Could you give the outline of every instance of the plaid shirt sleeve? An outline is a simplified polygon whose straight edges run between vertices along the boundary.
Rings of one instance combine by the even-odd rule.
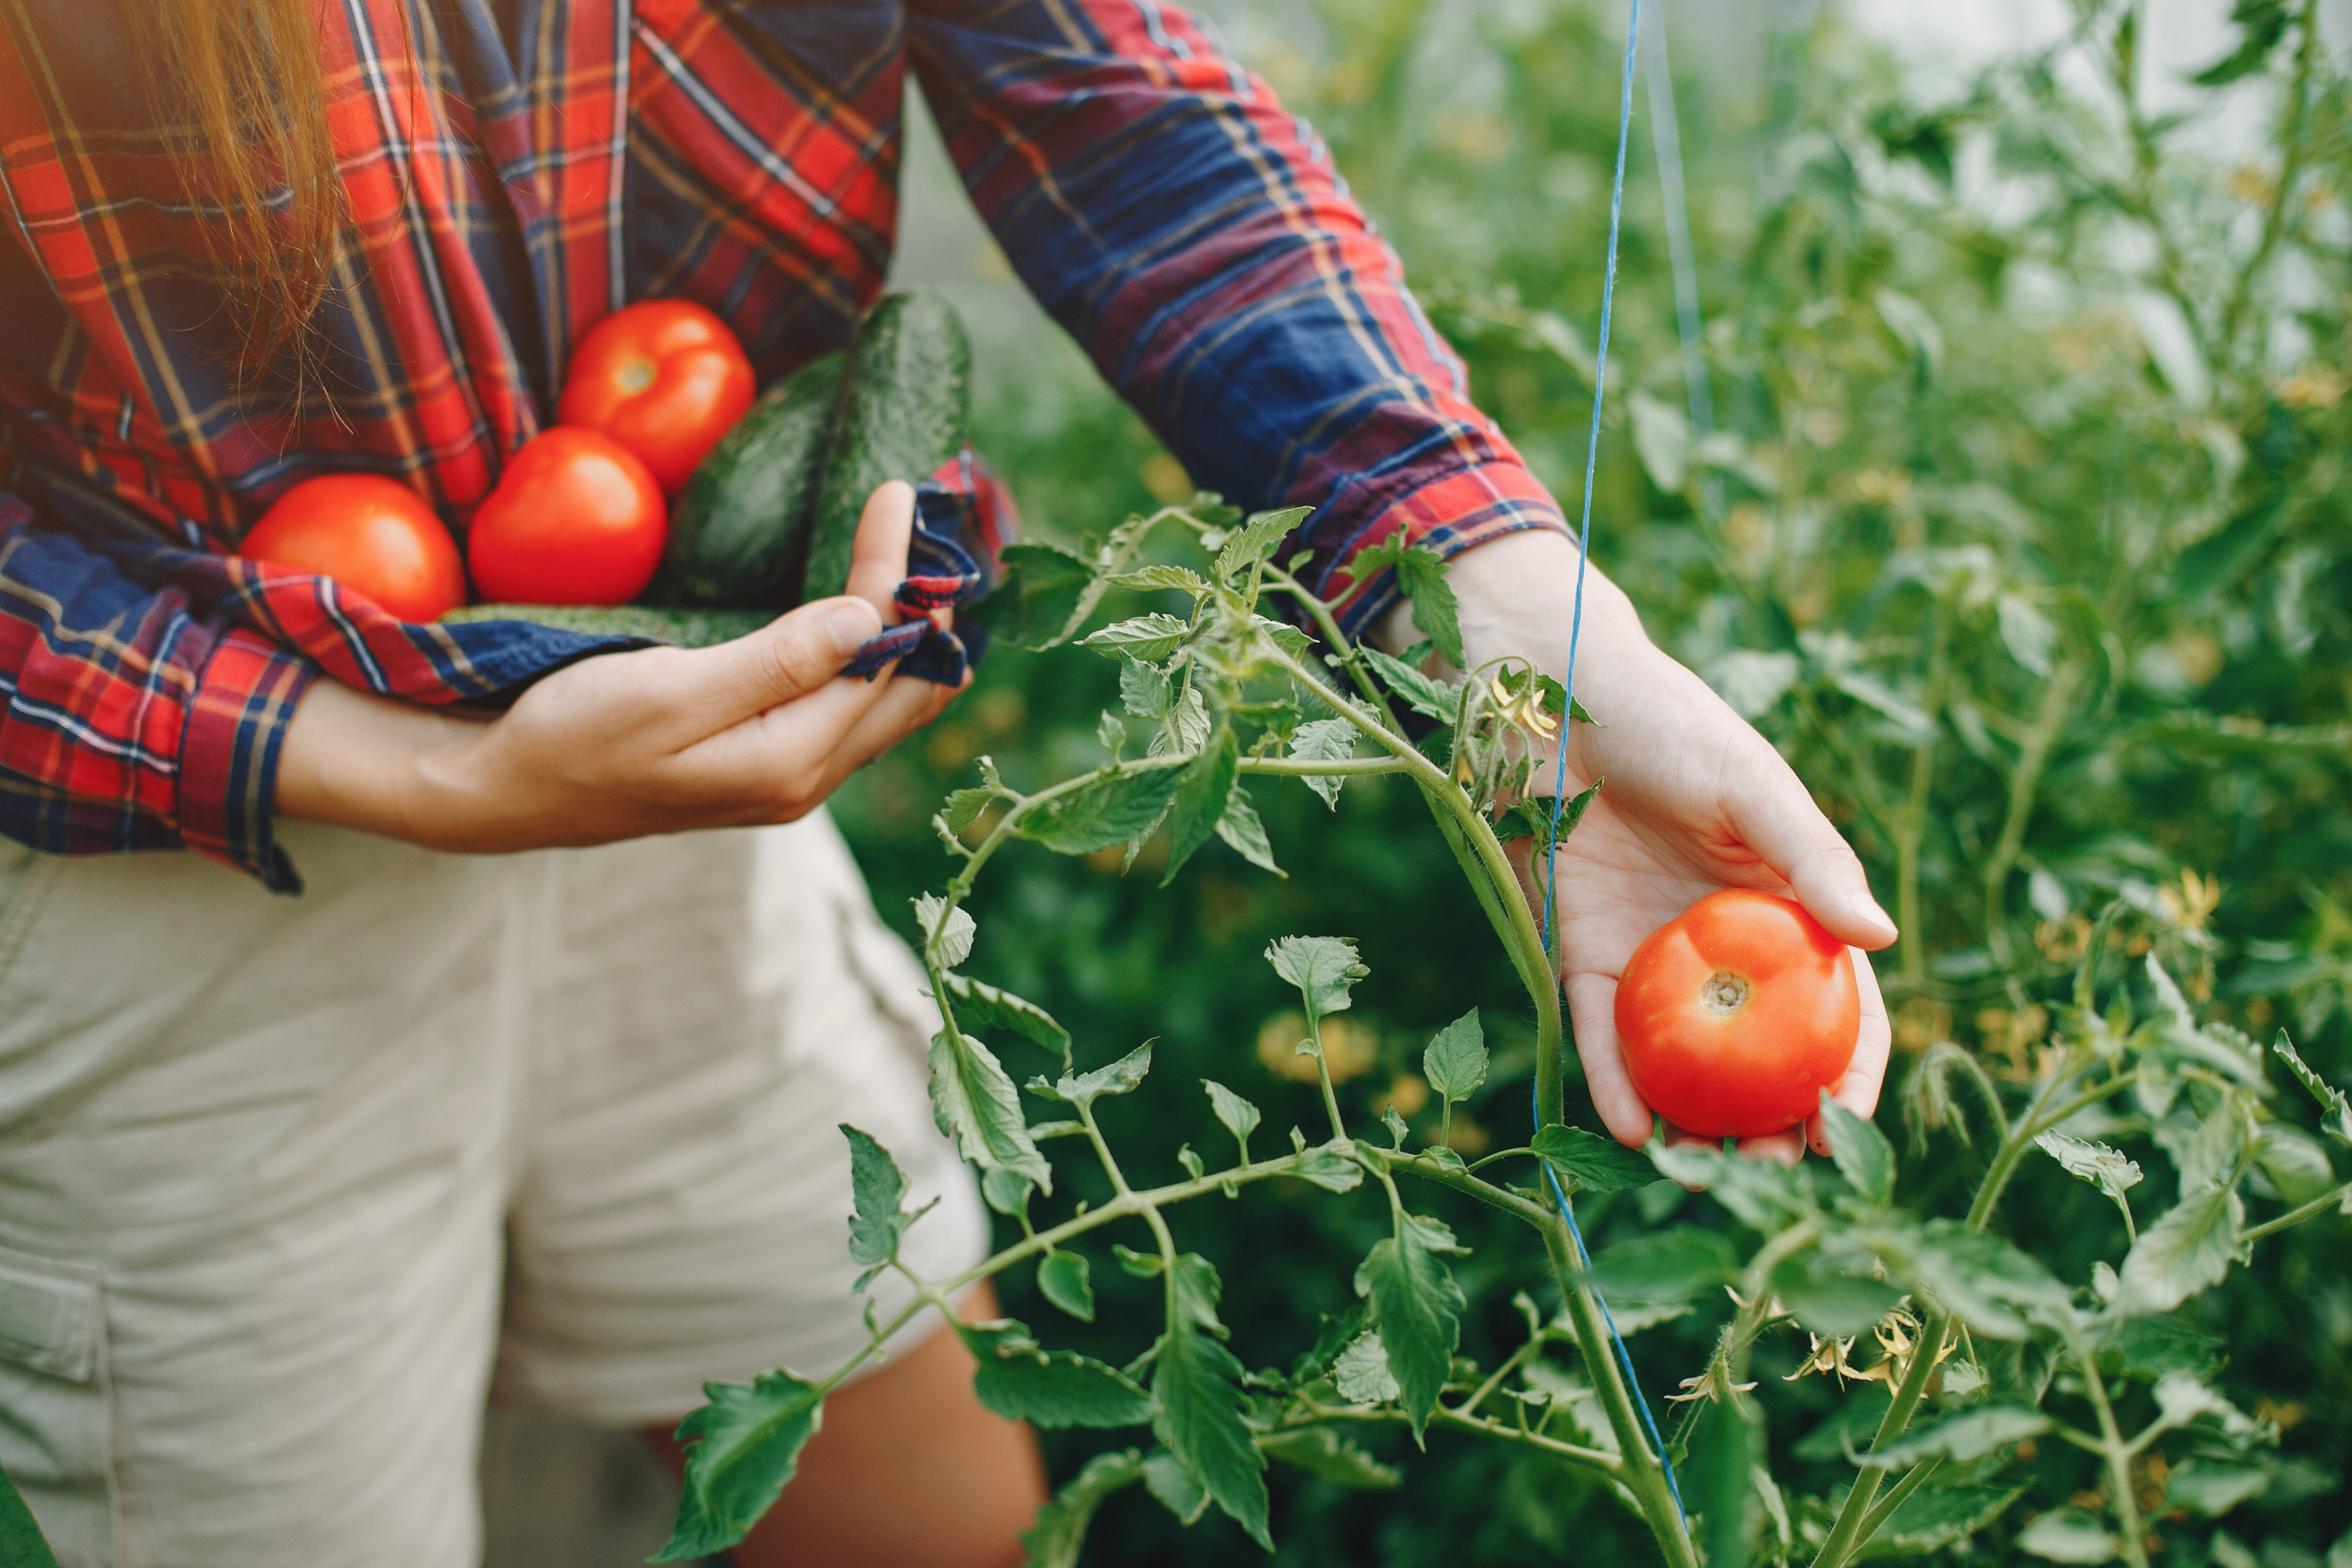
[[[1315,137],[1186,14],[1151,0],[914,0],[910,36],[913,62],[969,190],[1017,272],[1201,484],[1248,507],[1317,506],[1301,536],[1316,551],[1310,583],[1328,595],[1354,551],[1399,533],[1447,555],[1517,529],[1566,529],[1559,508],[1499,430],[1468,402],[1464,369],[1405,289],[1400,262],[1350,197]],[[1391,572],[1350,587],[1340,618],[1351,632],[1372,622],[1398,597]]]

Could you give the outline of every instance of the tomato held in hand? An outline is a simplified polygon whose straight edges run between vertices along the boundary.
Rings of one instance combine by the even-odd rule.
[[[559,426],[541,433],[514,454],[497,487],[476,512],[468,535],[467,556],[476,588],[486,601],[541,605],[618,605],[633,600],[650,582],[663,553],[667,526],[665,501],[650,472],[625,447],[594,431]]]
[[[1642,1099],[1676,1128],[1706,1137],[1747,1137],[1778,1132],[1801,1122],[1817,1110],[1821,1089],[1837,1087],[1856,1048],[1860,1025],[1859,994],[1850,951],[1793,900],[1759,891],[1729,889],[1708,896],[1646,938],[1627,963],[1615,995],[1614,1017],[1627,1069]]]
[[[466,602],[466,573],[454,540],[429,505],[409,487],[380,475],[326,475],[299,482],[279,498],[237,546],[239,556],[327,576],[406,622],[428,622]]]
[[[574,348],[558,409],[561,423],[602,431],[631,450],[646,465],[667,495],[680,491],[700,460],[749,407],[756,392],[751,368],[734,335],[719,317],[702,306],[682,300],[647,300],[625,307],[592,328]]]

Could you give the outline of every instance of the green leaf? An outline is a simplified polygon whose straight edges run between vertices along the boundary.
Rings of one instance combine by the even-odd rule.
[[[1287,1378],[1292,1387],[1301,1386],[1332,1373],[1336,1362],[1349,1344],[1360,1333],[1369,1316],[1368,1309],[1359,1304],[1339,1314],[1319,1313],[1316,1342],[1294,1361]]]
[[[1704,1188],[1744,1224],[1768,1234],[1795,1223],[1812,1211],[1811,1174],[1801,1166],[1790,1170],[1769,1162],[1739,1157],[1705,1142],[1667,1145],[1654,1138],[1643,1151],[1658,1172],[1670,1179],[1696,1188]]]
[[[56,1560],[20,1495],[5,1473],[0,1473],[0,1563],[14,1568],[58,1568]]]
[[[961,835],[973,825],[992,803],[999,798],[994,792],[984,788],[962,788],[951,792],[945,799],[940,815],[947,823],[951,832]]]
[[[1223,815],[1216,821],[1216,836],[1254,865],[1280,878],[1287,875],[1274,860],[1265,831],[1244,787],[1237,781],[1232,788]]]
[[[1169,712],[1173,698],[1173,689],[1170,676],[1156,665],[1144,663],[1129,655],[1121,659],[1120,677],[1121,701],[1127,711],[1135,717],[1154,720],[1163,719]]]
[[[973,918],[959,905],[950,908],[945,900],[926,892],[913,900],[919,931],[923,933],[927,954],[941,972],[951,970],[967,959],[972,947],[976,928]]]
[[[2017,1549],[2052,1562],[2072,1564],[2093,1564],[2105,1563],[2120,1553],[2120,1544],[2095,1515],[2071,1506],[2053,1510],[2033,1519],[2014,1540]]]
[[[2139,1164],[2106,1144],[2081,1140],[2053,1131],[2036,1136],[2034,1142],[2073,1175],[2096,1185],[2110,1199],[2119,1198],[2143,1179]]]
[[[1560,805],[1557,837],[1553,835],[1552,797],[1534,797],[1515,803],[1501,813],[1494,826],[1498,839],[1507,842],[1521,837],[1530,837],[1535,841],[1530,854],[1538,860],[1574,831],[1606,780],[1599,779]]]
[[[1150,1069],[1151,1059],[1151,1042],[1147,1042],[1109,1065],[1078,1075],[1065,1074],[1054,1086],[1054,1097],[1081,1108],[1089,1107],[1098,1098],[1129,1093],[1140,1085]]]
[[[1353,721],[1342,718],[1313,721],[1300,724],[1292,735],[1289,751],[1291,758],[1313,762],[1341,761],[1352,758],[1359,732]],[[1303,781],[1333,809],[1346,780],[1344,776],[1308,776]]]
[[[2253,1160],[2290,1204],[2301,1204],[2315,1198],[2338,1184],[2324,1146],[2298,1128],[2284,1122],[2269,1122],[2263,1127],[2253,1152]]]
[[[2207,1518],[2218,1517],[2267,1491],[2276,1472],[2267,1465],[2239,1463],[2209,1457],[2194,1457],[2183,1462],[2168,1479],[2167,1496],[2168,1502]]]
[[[1896,1162],[1890,1144],[1872,1122],[1838,1103],[1825,1089],[1820,1093],[1820,1105],[1836,1168],[1851,1186],[1871,1204],[1884,1205],[1892,1200]]]
[[[1325,1426],[1310,1426],[1276,1433],[1259,1439],[1258,1446],[1269,1458],[1295,1466],[1331,1482],[1353,1489],[1391,1489],[1402,1483],[1402,1471],[1380,1461]]]
[[[957,1327],[976,1359],[974,1390],[982,1405],[1008,1420],[1025,1420],[1041,1427],[1112,1427],[1141,1424],[1153,1415],[1153,1403],[1141,1388],[1117,1369],[1069,1351],[1045,1352],[1019,1321],[1008,1320]]]
[[[1190,1527],[1203,1515],[1211,1500],[1209,1494],[1176,1457],[1165,1447],[1155,1447],[1145,1459],[1144,1477],[1149,1492],[1183,1525]]]
[[[2121,1307],[2136,1313],[2167,1312],[2189,1297],[2220,1281],[2225,1276],[2243,1224],[2243,1204],[2233,1187],[2214,1187],[2188,1195],[2153,1225],[2144,1229],[2121,1268]]]
[[[1974,1331],[1997,1339],[2021,1339],[2028,1332],[2025,1312],[2065,1308],[2071,1295],[2041,1264],[2000,1237],[1941,1217],[1916,1229],[1874,1229],[1855,1233],[1855,1239],[1877,1254],[1889,1267],[1961,1318]]]
[[[1335,1384],[1341,1396],[1351,1404],[1377,1405],[1399,1400],[1402,1392],[1378,1331],[1366,1331],[1345,1346],[1331,1368]]]
[[[991,1168],[983,1171],[981,1184],[983,1198],[990,1208],[1009,1217],[1023,1215],[1034,1188],[1026,1176],[1001,1168]]]
[[[1853,1561],[1924,1555],[1951,1546],[2000,1517],[2029,1489],[2023,1486],[2011,1488],[1929,1486],[1918,1490],[1898,1507],[1874,1537],[1858,1551]]]
[[[1318,1019],[1349,1008],[1351,984],[1368,976],[1370,970],[1360,962],[1354,942],[1347,938],[1290,936],[1278,939],[1265,950],[1265,956],[1279,976],[1299,989],[1310,1017]]]
[[[2242,31],[2235,50],[2189,78],[2195,85],[2210,88],[2223,87],[2263,69],[2272,52],[2283,39],[2293,12],[2287,0],[2237,0],[2230,17]]]
[[[1673,1230],[1636,1236],[1610,1247],[1592,1258],[1591,1268],[1574,1277],[1578,1283],[1611,1301],[1668,1302],[1685,1300],[1738,1279],[1740,1269],[1730,1241],[1719,1233],[1682,1226]]]
[[[1314,510],[1309,506],[1255,513],[1226,540],[1216,557],[1214,570],[1219,579],[1230,579],[1242,570],[1271,556],[1285,540]]]
[[[2038,1411],[2012,1405],[1994,1405],[1935,1421],[1856,1458],[1863,1468],[1885,1469],[1904,1468],[1929,1458],[1962,1462],[1976,1459],[2051,1430],[2053,1422]]]
[[[1459,669],[1466,665],[1459,625],[1459,601],[1445,576],[1445,560],[1432,549],[1392,536],[1391,540],[1358,550],[1348,563],[1353,581],[1363,582],[1383,570],[1394,571],[1398,591],[1412,600],[1412,621],[1447,662]]]
[[[1346,1153],[1327,1144],[1303,1151],[1297,1155],[1293,1173],[1299,1178],[1331,1192],[1343,1194],[1353,1191],[1361,1184],[1364,1174],[1362,1167]]]
[[[1240,1161],[1246,1164],[1248,1137],[1260,1124],[1261,1113],[1255,1105],[1216,1081],[1203,1079],[1202,1083],[1217,1119],[1236,1139],[1240,1148]]]
[[[2348,1100],[2346,1092],[2332,1086],[2305,1064],[2283,1028],[2271,1047],[2322,1109],[2322,1129],[2340,1142],[2352,1144],[2352,1100]]]
[[[1155,612],[1102,627],[1081,640],[1079,644],[1110,658],[1126,657],[1148,662],[1167,658],[1192,634],[1190,621],[1167,614]]]
[[[1106,709],[1098,717],[1096,734],[1097,742],[1115,760],[1120,759],[1128,736],[1121,720]]]
[[[1171,844],[1167,868],[1160,886],[1168,886],[1197,848],[1210,838],[1226,809],[1234,784],[1238,760],[1238,743],[1231,729],[1221,725],[1211,742],[1192,763],[1180,771],[1171,803],[1170,821]]]
[[[687,1447],[683,1491],[672,1535],[652,1562],[688,1561],[725,1552],[738,1544],[795,1475],[800,1452],[822,1425],[823,1396],[815,1386],[782,1370],[762,1373],[749,1384],[706,1383],[706,1404],[687,1416],[673,1436]]]
[[[1304,659],[1312,647],[1312,641],[1305,632],[1292,624],[1253,614],[1248,620],[1251,626],[1263,635],[1278,649],[1295,660]]]
[[[1181,592],[1197,597],[1208,592],[1210,586],[1206,580],[1189,569],[1171,564],[1153,564],[1110,577],[1108,581],[1112,587],[1149,591],[1166,590]]]
[[[1062,1058],[1066,1068],[1069,1064],[1071,1043],[1068,1032],[1039,1006],[1000,988],[957,974],[948,974],[944,980],[961,1026],[967,1028],[1004,1028]]]
[[[1083,1321],[1093,1322],[1096,1311],[1088,1259],[1079,1253],[1055,1249],[1039,1263],[1036,1279],[1039,1290],[1049,1302],[1066,1313]]]
[[[1840,1268],[1837,1262],[1814,1250],[1784,1259],[1770,1274],[1771,1290],[1810,1331],[1840,1338],[1856,1334],[1885,1318],[1901,1300],[1901,1292],[1883,1281]]]
[[[901,1236],[916,1216],[901,1211],[906,1182],[889,1153],[873,1137],[845,1122],[838,1127],[850,1144],[855,1211],[848,1221],[850,1255],[855,1263],[868,1267],[885,1264],[895,1257]]]
[[[1391,1137],[1391,1151],[1400,1151],[1410,1133],[1408,1125],[1394,1105],[1391,1104],[1383,1109],[1381,1115],[1382,1123]]]
[[[1077,1568],[1087,1531],[1099,1504],[1111,1494],[1142,1479],[1144,1472],[1138,1450],[1094,1455],[1075,1478],[1038,1510],[1034,1525],[1019,1538],[1027,1553],[1025,1568]]]
[[[1359,644],[1358,650],[1388,686],[1412,709],[1444,724],[1451,724],[1457,716],[1459,683],[1440,682],[1412,666],[1366,644]]]
[[[1222,1342],[1224,1331],[1215,1313],[1222,1286],[1214,1268],[1195,1254],[1179,1256],[1169,1276],[1169,1317],[1154,1357],[1152,1390],[1159,1405],[1154,1432],[1222,1509],[1269,1552],[1264,1460],[1242,1416],[1247,1402],[1237,1383],[1243,1368]]]
[[[930,1090],[936,1121],[941,1132],[956,1141],[964,1158],[985,1168],[1002,1168],[1024,1177],[1045,1193],[1052,1192],[1051,1168],[1028,1135],[1015,1087],[986,1046],[950,1027],[934,1036],[929,1053]]]
[[[1583,1128],[1553,1125],[1539,1129],[1531,1144],[1538,1154],[1564,1175],[1573,1177],[1579,1189],[1597,1193],[1628,1190],[1649,1185],[1660,1176],[1645,1154]]]
[[[1002,640],[1023,648],[1041,649],[1065,639],[1085,612],[1082,606],[1095,573],[1088,563],[1065,549],[1040,542],[1008,544],[999,554],[1004,575],[997,586],[982,599],[961,611]]]
[[[1473,1009],[1438,1032],[1423,1054],[1424,1076],[1431,1086],[1448,1104],[1465,1100],[1484,1083],[1489,1068],[1489,1058],[1477,1009]]]
[[[1038,807],[1023,818],[1021,835],[1061,854],[1081,855],[1118,846],[1149,831],[1157,822],[1177,786],[1178,769],[1160,767],[1133,773],[1105,774],[1083,788]]]
[[[1397,1210],[1395,1234],[1376,1243],[1355,1274],[1355,1290],[1370,1302],[1373,1325],[1378,1331],[1416,1440],[1420,1439],[1449,1373],[1466,1302],[1443,1255],[1465,1252],[1443,1223]]]

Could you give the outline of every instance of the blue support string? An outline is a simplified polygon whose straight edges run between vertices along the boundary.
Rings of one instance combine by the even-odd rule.
[[[1641,0],[1630,0],[1621,90],[1620,121],[1612,190],[1604,283],[1596,348],[1594,384],[1579,532],[1579,557],[1573,592],[1570,637],[1549,837],[1556,847],[1566,795],[1566,752],[1570,729],[1586,566],[1617,266],[1627,147],[1640,25]],[[1675,1472],[1659,1428],[1641,1390],[1630,1353],[1605,1302],[1596,1296],[1632,1395],[1657,1454],[1678,1513],[1685,1513]],[[1559,947],[1555,928],[1557,853],[1547,858],[1542,930],[1557,976]],[[1543,1170],[1557,1209],[1567,1224],[1580,1268],[1590,1268],[1590,1258],[1571,1208],[1555,1173],[1546,1163]]]

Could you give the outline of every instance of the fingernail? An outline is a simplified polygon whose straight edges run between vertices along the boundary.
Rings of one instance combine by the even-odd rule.
[[[871,608],[857,602],[850,601],[838,604],[826,612],[823,624],[844,658],[854,652],[876,629],[877,617]]]

